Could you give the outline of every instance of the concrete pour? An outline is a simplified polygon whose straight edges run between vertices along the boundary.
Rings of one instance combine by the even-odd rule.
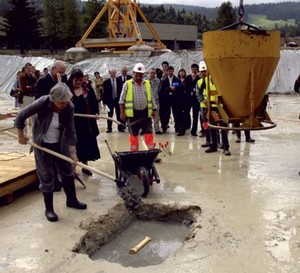
[[[0,249],[0,272],[18,273],[22,272],[39,273],[92,272],[125,272],[151,272],[174,273],[189,272],[238,273],[242,272],[257,273],[275,272],[286,273],[295,273],[300,271],[300,178],[298,174],[300,170],[298,151],[300,147],[298,123],[300,96],[271,95],[268,112],[277,125],[276,129],[252,132],[252,137],[256,139],[256,143],[245,143],[242,134],[242,143],[235,143],[235,135],[229,134],[232,156],[226,157],[221,152],[206,154],[201,146],[205,139],[188,135],[176,137],[171,124],[170,133],[156,137],[156,142],[169,141],[173,155],[162,154],[163,162],[156,166],[162,182],[152,186],[149,196],[144,200],[145,204],[162,204],[169,208],[196,206],[201,208],[198,225],[193,230],[193,238],[189,238],[177,252],[160,264],[137,268],[124,266],[104,260],[91,260],[88,255],[72,251],[87,231],[83,228],[86,223],[90,223],[102,216],[109,215],[109,211],[123,203],[116,190],[114,182],[95,174],[91,177],[80,175],[87,186],[85,190],[78,182],[77,189],[78,198],[88,204],[87,211],[79,211],[65,207],[65,197],[63,192],[55,193],[55,208],[60,220],[55,223],[48,222],[45,217],[41,192],[33,191],[17,197],[13,204],[0,207],[1,220],[0,225],[1,242]],[[102,159],[89,165],[114,176],[114,163],[103,141],[108,140],[114,151],[128,151],[127,134],[118,133],[115,126],[112,134],[105,134],[106,125],[103,119],[99,124],[102,132],[98,138]],[[29,147],[20,145],[13,139],[1,132],[12,125],[12,118],[0,122],[1,139],[0,152],[28,152]],[[1,111],[14,102],[0,101]]]

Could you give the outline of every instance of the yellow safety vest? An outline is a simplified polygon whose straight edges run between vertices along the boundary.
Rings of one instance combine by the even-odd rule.
[[[127,80],[127,91],[125,105],[125,115],[128,117],[133,117],[134,115],[134,111],[133,106],[134,102],[133,89],[133,80],[131,79],[129,80]],[[147,98],[148,116],[149,117],[151,117],[152,113],[152,106],[153,108],[152,101],[152,97],[151,86],[149,80],[145,80],[145,85]]]
[[[217,107],[216,102],[215,104],[216,100],[216,99],[215,95],[211,95],[210,97],[211,107]],[[208,81],[208,77],[205,78],[206,87],[203,91],[203,96],[206,101],[207,99],[207,91]],[[215,91],[217,90],[215,85],[211,82],[211,78],[210,77],[209,83],[210,91]],[[201,102],[200,103],[201,108],[206,108],[208,107],[204,104],[206,103]],[[201,83],[198,88],[200,88],[201,85],[203,80],[202,79]],[[198,84],[201,79],[199,81],[198,79],[197,86]]]

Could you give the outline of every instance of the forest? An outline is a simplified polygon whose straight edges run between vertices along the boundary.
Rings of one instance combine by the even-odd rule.
[[[55,1],[51,0],[0,0],[0,42],[2,47],[14,49],[19,48],[21,53],[29,49],[36,49],[47,48],[53,52],[59,49],[65,49],[72,46],[77,42],[106,3],[104,0],[90,0],[86,1],[74,0]],[[198,27],[198,37],[201,38],[203,32],[210,30],[218,29],[238,21],[238,7],[233,7],[229,0],[223,3],[217,8],[206,8],[198,6],[176,5],[140,5],[143,12],[150,23],[161,23],[195,25]],[[275,21],[280,23],[273,24],[275,29],[281,31],[282,37],[289,37],[300,36],[300,2],[283,2],[285,3],[269,4],[247,5],[244,6],[245,13],[243,18],[246,23],[249,19],[264,17],[270,22]],[[99,38],[107,36],[107,19],[104,18],[94,29],[90,37],[97,37]],[[143,21],[138,17],[138,21]]]

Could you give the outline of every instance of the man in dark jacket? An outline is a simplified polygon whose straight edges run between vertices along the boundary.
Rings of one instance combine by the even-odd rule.
[[[191,65],[191,71],[192,73],[187,76],[184,81],[185,87],[185,97],[184,104],[185,116],[184,120],[186,128],[186,129],[190,129],[191,128],[191,135],[193,136],[197,136],[197,134],[199,119],[200,105],[197,99],[197,82],[200,78],[198,74],[199,70],[199,65],[195,63]],[[193,119],[191,123],[191,119],[190,114],[191,108],[193,113],[192,115]]]
[[[121,75],[118,77],[117,78],[122,81],[122,84],[124,84],[127,80],[132,79],[132,76],[128,75],[128,68],[125,66],[124,65],[121,69]]]
[[[48,95],[50,91],[51,88],[58,82],[67,82],[67,77],[65,74],[66,69],[66,65],[63,61],[59,60],[55,61],[49,72],[38,80],[34,88],[34,92],[37,100],[40,96],[47,95]]]
[[[103,86],[103,104],[108,106],[107,107],[109,108],[108,117],[112,118],[115,110],[116,114],[116,119],[120,122],[124,124],[124,121],[120,119],[120,114],[119,101],[122,88],[123,85],[121,80],[117,78],[116,77],[116,71],[115,69],[111,69],[110,71],[109,69],[110,78],[104,81]],[[112,131],[112,122],[111,120],[107,120],[107,129],[106,133],[111,133]],[[124,126],[120,125],[118,125],[118,131],[120,132],[124,132]]]
[[[167,77],[162,81],[160,95],[159,93],[160,109],[160,116],[163,133],[165,133],[168,127],[170,117],[171,113],[171,109],[174,119],[175,127],[175,131],[179,137],[185,134],[185,128],[182,128],[184,115],[183,110],[183,105],[184,89],[180,81],[174,74],[174,66],[169,66],[167,70]]]

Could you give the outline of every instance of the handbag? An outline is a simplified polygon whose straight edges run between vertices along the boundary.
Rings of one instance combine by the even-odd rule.
[[[16,98],[17,96],[17,91],[14,89],[10,90],[9,96],[10,95],[12,97]]]
[[[10,94],[11,97],[16,97],[14,98],[18,97],[19,93],[20,92],[14,89],[11,89]]]

